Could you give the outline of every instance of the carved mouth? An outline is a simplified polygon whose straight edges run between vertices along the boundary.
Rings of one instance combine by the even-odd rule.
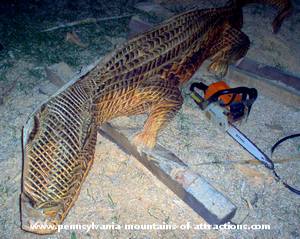
[[[58,225],[58,221],[55,217],[48,215],[46,215],[43,209],[38,209],[33,207],[30,202],[29,198],[23,193],[21,195],[21,228],[26,231],[38,234],[51,234],[57,231]],[[58,213],[53,213],[56,214]]]

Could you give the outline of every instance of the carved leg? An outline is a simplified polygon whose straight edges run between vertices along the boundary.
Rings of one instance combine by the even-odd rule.
[[[293,6],[292,5],[291,0],[230,0],[228,4],[228,5],[233,4],[239,9],[242,9],[242,7],[248,4],[255,3],[267,4],[273,6],[277,8],[278,12],[275,18],[272,23],[273,31],[273,33],[277,33],[285,18],[291,14],[293,10]],[[235,27],[237,26],[235,25],[231,25]]]
[[[291,14],[293,10],[292,4],[291,4],[290,0],[274,0],[270,2],[274,2],[273,4],[277,7],[279,12],[278,13],[274,20],[273,19],[272,25],[273,29],[273,33],[277,33],[279,30],[285,18]]]
[[[220,39],[214,45],[211,49],[209,56],[212,56],[212,63],[209,65],[208,70],[218,76],[222,77],[226,74],[228,69],[228,65],[235,62],[245,56],[250,46],[250,42],[248,36],[239,30],[230,26],[231,25],[227,24],[223,33]]]
[[[183,100],[181,93],[177,85],[175,85],[169,80],[160,80],[161,81],[155,83],[144,86],[142,90],[144,94],[147,94],[147,98],[151,99],[155,99],[148,111],[149,115],[145,123],[142,131],[136,135],[133,141],[138,147],[152,148],[155,146],[157,137],[159,132],[175,115],[181,107]]]

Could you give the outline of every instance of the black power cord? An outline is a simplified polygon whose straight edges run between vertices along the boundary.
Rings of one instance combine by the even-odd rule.
[[[298,195],[300,195],[300,190],[293,187],[288,184],[284,181],[282,179],[276,172],[274,168],[272,170],[276,180],[279,181],[287,188],[291,191]],[[271,158],[275,149],[282,143],[287,140],[292,138],[299,137],[300,135],[300,134],[294,134],[285,137],[281,139],[274,144],[271,149]]]

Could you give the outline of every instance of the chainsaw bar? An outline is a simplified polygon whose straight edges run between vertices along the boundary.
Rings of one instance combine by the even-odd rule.
[[[221,81],[212,84],[208,86],[201,82],[192,84],[190,88],[191,92],[191,96],[200,109],[205,112],[208,119],[214,122],[224,130],[225,129],[226,133],[230,136],[267,168],[271,170],[276,180],[282,182],[285,187],[296,194],[300,195],[300,190],[293,187],[288,184],[276,173],[273,161],[265,154],[249,139],[233,125],[233,122],[241,121],[244,118],[245,114],[248,116],[252,105],[257,97],[257,90],[253,88],[242,87],[230,88],[225,82]],[[271,153],[282,142],[289,138],[298,137],[300,136],[300,134],[296,134],[284,138],[277,142],[272,148]]]

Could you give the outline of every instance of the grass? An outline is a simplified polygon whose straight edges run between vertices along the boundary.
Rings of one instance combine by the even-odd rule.
[[[189,134],[190,128],[190,121],[188,116],[181,111],[178,112],[179,122],[179,128],[182,133],[186,136],[190,135]]]
[[[150,216],[156,218],[154,219],[159,219],[159,217],[154,214],[157,214],[156,210],[157,212],[157,209],[160,213],[161,209],[155,208],[148,208],[148,213]]]
[[[108,195],[108,201],[111,208],[115,208],[116,206],[116,204],[113,200],[112,196],[108,193],[107,197]]]
[[[111,221],[116,224],[119,224],[120,219],[120,215],[115,215],[111,217]]]
[[[153,15],[142,12],[133,7],[134,1],[128,0],[119,0],[107,2],[99,1],[75,3],[66,3],[66,9],[58,9],[54,4],[50,6],[40,6],[37,2],[33,1],[28,3],[28,7],[12,16],[8,12],[0,14],[1,19],[0,24],[0,39],[5,48],[0,53],[0,82],[6,82],[9,80],[6,75],[8,71],[13,69],[15,63],[21,59],[25,62],[29,62],[33,64],[33,68],[27,71],[21,78],[17,80],[16,89],[19,91],[27,91],[38,85],[44,80],[43,73],[43,67],[61,62],[65,62],[73,68],[77,69],[94,61],[114,48],[110,41],[106,37],[126,38],[128,30],[128,24],[131,18],[126,18],[83,25],[77,25],[72,27],[59,29],[49,32],[40,32],[49,27],[57,26],[62,23],[71,22],[77,20],[82,20],[91,17],[99,18],[107,16],[117,16],[127,14],[140,14],[149,21],[156,23],[162,20]],[[76,31],[82,42],[88,46],[85,48],[80,47],[65,40],[66,34],[71,31]],[[21,79],[28,76],[26,81]],[[7,58],[8,54],[14,57]]]
[[[7,82],[7,78],[5,74],[6,73],[1,73],[0,76],[0,82]]]
[[[181,109],[177,115],[179,117],[178,124],[179,129],[181,136],[181,146],[182,144],[184,148],[188,149],[190,148],[192,144],[191,139],[191,120],[188,115],[184,114]]]
[[[118,15],[136,13],[137,11],[131,6],[132,2],[127,0],[105,2],[101,1],[94,1],[89,3],[83,2],[78,4],[65,2],[67,8],[63,9],[58,9],[54,4],[50,6],[42,6],[38,5],[38,1],[28,2],[29,7],[12,16],[8,12],[4,13],[0,13],[1,18],[0,25],[0,39],[5,48],[0,53],[0,81],[7,81],[5,74],[13,65],[10,61],[6,60],[9,52],[14,56],[13,61],[24,60],[41,67],[54,64],[62,61],[77,69],[81,66],[88,64],[106,53],[113,48],[110,42],[104,36],[117,37],[125,37],[128,30],[128,23],[130,18],[106,21],[95,24],[79,25],[72,27],[60,29],[50,32],[41,32],[41,30],[64,23],[93,17],[118,16]],[[65,41],[66,33],[70,31],[76,31],[83,42],[89,45],[85,49]],[[35,70],[28,71],[30,77],[40,80],[42,77],[41,71]],[[18,88],[27,87],[22,84]]]
[[[0,186],[0,197],[2,202],[6,202],[8,198],[9,194],[9,186],[5,183],[1,183]]]
[[[273,59],[274,63],[274,67],[283,71],[287,71],[287,67],[283,64],[278,61],[277,58],[275,58]]]
[[[4,62],[0,64],[0,82],[7,82],[8,80],[6,75],[9,70],[13,65],[14,64],[10,61],[6,60]]]
[[[71,234],[71,235],[70,239],[77,239],[76,233],[73,231]]]
[[[87,190],[87,194],[95,203],[96,201],[94,197],[90,192],[88,188],[87,188],[86,192]]]
[[[28,72],[29,76],[34,78],[39,79],[43,78],[43,74],[42,74],[41,70],[37,69],[29,69]]]

